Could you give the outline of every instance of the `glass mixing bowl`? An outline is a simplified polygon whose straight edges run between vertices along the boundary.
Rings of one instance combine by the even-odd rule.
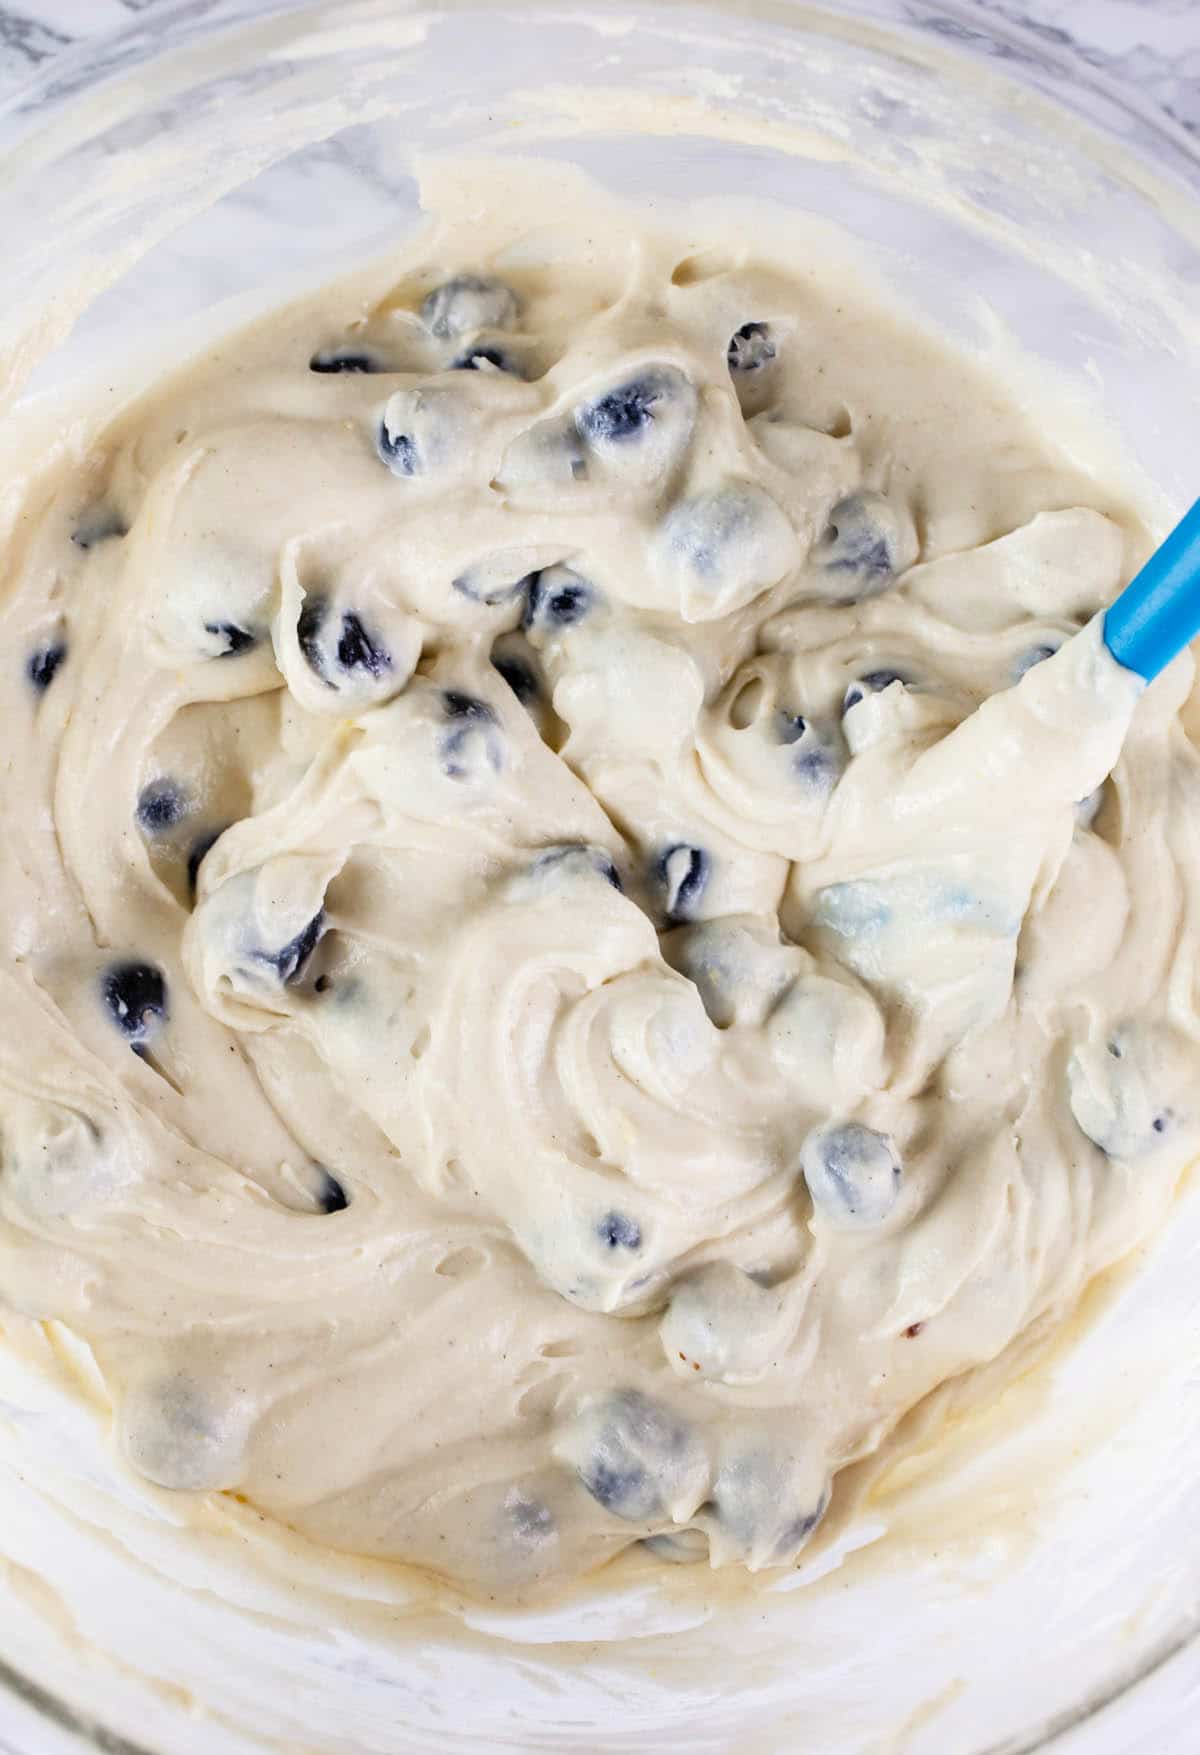
[[[270,0],[193,0],[156,9],[120,35],[64,52],[0,113],[0,226],[6,257],[0,359],[8,425],[18,400],[77,379],[143,373],[233,320],[384,247],[417,218],[413,148],[573,159],[614,190],[644,199],[753,193],[839,222],[872,246],[901,293],[959,336],[978,340],[1004,329],[1039,366],[1012,367],[1018,395],[1075,394],[1081,422],[1108,422],[1160,493],[1164,518],[1192,498],[1200,364],[1200,163],[1195,143],[1072,55],[971,6],[856,0],[811,7],[781,4],[448,4],[429,11],[381,0],[299,7]],[[1009,1755],[1049,1746],[1072,1755],[1164,1755],[1193,1748],[1200,1617],[1200,1489],[1193,1460],[1200,1431],[1200,1195],[1188,1185],[1164,1234],[1096,1295],[1059,1348],[982,1410],[962,1413],[877,1483],[836,1568],[737,1585],[673,1568],[633,1596],[607,1579],[540,1617],[473,1608],[449,1620],[419,1615],[362,1569],[335,1604],[302,1568],[266,1589],[247,1543],[201,1580],[179,1531],[157,1530],[134,1575],[127,1520],[47,1518],[37,1491],[47,1413],[0,1375],[0,1482],[28,1481],[0,1528],[0,1735],[25,1755],[92,1748],[185,1755],[303,1748],[307,1755],[544,1748],[796,1751],[819,1755]]]

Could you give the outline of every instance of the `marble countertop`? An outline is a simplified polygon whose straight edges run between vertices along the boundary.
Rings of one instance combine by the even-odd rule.
[[[1200,0],[974,0],[979,8],[1062,47],[1071,47],[1093,65],[1138,89],[1185,128],[1200,137]],[[22,81],[34,67],[46,61],[73,40],[118,28],[170,0],[17,0],[13,5],[0,0],[0,95]],[[935,0],[930,0],[928,11],[937,12]]]

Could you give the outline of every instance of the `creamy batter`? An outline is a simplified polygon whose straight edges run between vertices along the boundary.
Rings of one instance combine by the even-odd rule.
[[[1186,658],[1148,695],[1106,655],[1095,618],[1149,547],[1134,506],[1059,448],[992,371],[812,260],[706,221],[691,236],[601,207],[546,229],[445,186],[442,220],[402,256],[276,313],[163,379],[96,432],[80,418],[50,466],[30,469],[5,557],[0,1262],[9,1349],[67,1336],[111,1418],[112,1457],[134,1491],[200,1518],[225,1494],[327,1550],[417,1564],[473,1590],[514,1597],[595,1569],[635,1543],[658,1560],[783,1568],[819,1535],[839,1477],[938,1384],[995,1358],[1142,1238],[1197,1148],[1196,853],[1177,823],[1200,777],[1179,713],[1192,679]]]

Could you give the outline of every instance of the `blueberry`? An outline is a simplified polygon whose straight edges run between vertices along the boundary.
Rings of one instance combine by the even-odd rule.
[[[297,639],[302,654],[313,670],[328,686],[333,687],[326,673],[325,655],[319,640],[328,610],[328,604],[325,598],[310,593],[306,596],[297,621]]]
[[[664,912],[669,921],[679,921],[687,919],[702,895],[710,876],[711,862],[709,855],[700,848],[685,844],[675,844],[667,849],[657,861],[654,875],[664,901]]]
[[[881,693],[893,684],[899,682],[907,687],[907,679],[894,669],[881,668],[863,674],[848,686],[843,701],[842,713],[847,712],[862,701],[869,694]]]
[[[349,1198],[342,1183],[326,1170],[322,1170],[322,1184],[317,1195],[317,1203],[322,1214],[329,1215],[345,1210],[349,1205]]]
[[[523,374],[512,355],[493,344],[475,344],[458,355],[452,362],[452,370],[478,370],[485,365],[505,373],[519,377]]]
[[[535,860],[532,869],[535,876],[565,875],[569,876],[600,877],[619,893],[623,888],[620,876],[611,858],[603,849],[583,844],[567,844],[545,850]]]
[[[67,656],[68,649],[65,641],[57,641],[34,650],[27,662],[26,671],[28,679],[38,693],[44,693],[49,687],[57,672]]]
[[[781,1298],[731,1261],[710,1261],[678,1278],[671,1289],[669,1303],[660,1321],[659,1333],[666,1359],[674,1371],[702,1374],[707,1380],[747,1381],[759,1375],[780,1344]]]
[[[885,575],[892,571],[892,553],[884,532],[868,517],[862,499],[855,497],[841,502],[833,508],[825,535],[830,551],[825,563],[829,570]]]
[[[123,538],[128,534],[128,527],[123,518],[111,507],[99,506],[85,514],[71,536],[71,542],[85,552],[107,540]]]
[[[802,740],[808,729],[808,722],[803,715],[784,708],[778,708],[775,717],[775,730],[778,743],[792,745]]]
[[[148,834],[157,835],[179,823],[188,812],[187,800],[176,785],[168,779],[158,779],[147,784],[140,793],[136,809],[138,825]]]
[[[555,484],[566,485],[586,479],[588,472],[586,454],[569,416],[551,418],[537,422],[516,437],[505,452],[497,479],[500,485],[520,491],[540,491]]]
[[[757,372],[776,358],[776,350],[768,325],[762,322],[752,321],[741,326],[730,339],[727,350],[727,361],[730,372],[735,373]]]
[[[776,740],[783,746],[792,748],[791,768],[794,775],[813,791],[829,794],[840,778],[845,766],[844,751],[840,736],[827,730],[818,723],[788,709],[780,708],[775,713],[773,724]]]
[[[464,465],[475,419],[468,397],[460,387],[442,383],[397,390],[389,397],[383,409],[376,438],[378,456],[397,477],[408,478]]]
[[[801,1154],[802,1169],[816,1212],[839,1230],[879,1225],[891,1214],[899,1193],[902,1172],[899,1158],[889,1137],[856,1121],[816,1128],[804,1141]]]
[[[1013,664],[1012,671],[1013,682],[1017,683],[1031,670],[1054,655],[1059,647],[1046,643],[1039,643],[1020,654]]]
[[[123,1449],[133,1468],[162,1488],[184,1491],[229,1490],[239,1483],[252,1416],[252,1406],[243,1392],[215,1381],[203,1382],[182,1373],[172,1378],[148,1382],[130,1391],[118,1411],[118,1428]]]
[[[221,638],[224,643],[223,649],[216,655],[222,658],[239,655],[255,646],[259,640],[258,634],[235,623],[222,622],[205,623],[205,631],[210,635]]]
[[[377,679],[393,668],[392,657],[378,639],[369,632],[360,616],[354,612],[343,612],[332,654],[326,637],[330,606],[324,597],[309,594],[305,600],[297,622],[297,640],[303,655],[316,675],[331,688],[338,686],[329,673],[331,662],[344,672],[362,671]]]
[[[0,1158],[0,1184],[8,1198],[36,1219],[61,1219],[95,1210],[140,1174],[125,1131],[120,1124],[104,1131],[86,1109],[9,1092],[6,1096],[3,1146]]]
[[[275,969],[281,982],[286,985],[295,981],[302,973],[326,928],[324,910],[318,912],[298,934],[277,952],[256,950],[253,954],[256,961],[267,964]]]
[[[309,361],[309,368],[312,372],[322,374],[372,374],[380,372],[384,369],[374,356],[366,352],[345,347],[315,352]]]
[[[809,733],[799,742],[792,761],[792,772],[800,783],[812,793],[827,797],[834,790],[844,770],[845,758],[842,747],[826,739],[819,731],[809,728]]]
[[[193,843],[189,851],[187,861],[187,874],[189,894],[195,894],[200,866],[208,853],[224,831],[222,828],[203,832]]]
[[[796,563],[798,552],[793,524],[767,491],[749,482],[732,480],[675,502],[660,526],[654,544],[655,568],[676,593],[685,621],[706,620],[729,612],[779,582]]]
[[[607,455],[614,464],[623,453],[633,468],[641,469],[650,464],[656,472],[685,444],[695,418],[696,389],[676,366],[656,366],[643,371],[577,407],[573,417],[575,428],[585,445]],[[653,447],[643,447],[654,429],[661,429]]]
[[[886,588],[915,559],[916,539],[908,513],[877,493],[865,491],[845,497],[832,508],[824,535],[814,549],[814,559],[842,594],[847,588],[856,597],[871,596]]]
[[[536,701],[540,693],[538,678],[531,664],[517,655],[493,652],[491,660],[492,665],[508,686],[522,706],[527,706]]]
[[[515,323],[520,308],[515,292],[496,277],[461,272],[431,292],[421,304],[420,318],[432,335],[440,339],[455,338],[484,329],[510,329]]]
[[[357,614],[345,611],[336,649],[337,662],[345,671],[363,669],[376,679],[392,667],[392,658],[383,646],[369,634]]]
[[[474,697],[469,696],[459,691],[450,690],[443,692],[442,701],[444,711],[447,717],[454,720],[494,721],[494,714],[488,705]]]
[[[499,734],[493,710],[486,703],[459,691],[449,690],[442,693],[442,711],[453,728],[441,739],[440,750],[443,770],[448,778],[459,780],[472,776],[485,763],[498,772],[501,765]]]
[[[672,395],[673,385],[665,372],[650,372],[619,385],[578,409],[575,416],[576,428],[589,444],[623,444],[639,437],[655,422],[657,409]]]
[[[394,474],[403,477],[412,477],[421,472],[422,465],[416,441],[412,434],[404,431],[392,431],[385,416],[380,426],[377,443],[380,456]]]
[[[129,961],[111,965],[101,978],[101,996],[117,1026],[135,1047],[140,1045],[161,1029],[168,1017],[167,986],[161,971],[153,965]]]
[[[686,1424],[638,1390],[616,1391],[594,1410],[587,1424],[588,1448],[577,1464],[580,1480],[590,1495],[609,1513],[626,1520],[640,1522],[663,1516],[667,1497],[691,1459],[694,1441]]]
[[[522,625],[527,629],[547,632],[576,624],[587,615],[594,601],[593,587],[566,566],[558,565],[530,576]]]
[[[823,1517],[829,1501],[827,1484],[822,1484],[815,1459],[776,1448],[774,1444],[743,1440],[742,1447],[726,1458],[713,1484],[712,1499],[703,1511],[715,1517],[720,1535],[753,1570],[765,1565],[790,1563]]]
[[[1139,1161],[1159,1148],[1178,1123],[1186,1119],[1195,1080],[1194,1051],[1190,1043],[1167,1026],[1124,1021],[1115,1027],[1105,1043],[1080,1043],[1072,1053],[1067,1070],[1068,1101],[1074,1120],[1084,1134],[1107,1156],[1125,1162]]]
[[[551,1539],[558,1532],[555,1519],[549,1507],[543,1502],[527,1498],[515,1491],[504,1504],[510,1523],[510,1533],[515,1540],[525,1545],[538,1545]]]
[[[623,1249],[633,1251],[640,1249],[642,1242],[641,1228],[634,1220],[619,1212],[611,1211],[600,1220],[596,1228],[598,1237],[611,1250]]]

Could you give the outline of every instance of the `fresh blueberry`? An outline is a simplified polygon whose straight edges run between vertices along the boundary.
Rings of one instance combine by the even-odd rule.
[[[825,532],[814,550],[814,559],[842,594],[848,589],[856,598],[874,595],[886,588],[899,573],[905,570],[915,556],[916,540],[908,514],[877,493],[865,491],[845,497],[832,508]]]
[[[745,1016],[757,1023],[768,1015],[795,979],[803,955],[781,941],[777,929],[743,917],[708,921],[684,928],[673,934],[667,952],[669,962],[696,986],[710,1021],[723,1029]]]
[[[111,507],[99,506],[85,514],[71,536],[72,543],[86,552],[106,540],[122,538],[128,534],[128,527],[123,518]]]
[[[353,612],[344,612],[336,649],[337,662],[345,671],[364,670],[376,679],[392,667],[392,659],[386,649],[367,631],[358,615]]]
[[[879,1225],[891,1214],[898,1196],[902,1177],[900,1161],[890,1137],[855,1121],[817,1128],[808,1135],[802,1147],[801,1166],[816,1212],[838,1229],[854,1229]]]
[[[811,1460],[747,1437],[733,1454],[727,1456],[714,1481],[711,1499],[704,1512],[715,1517],[722,1535],[751,1566],[791,1563],[823,1516],[829,1502],[828,1487],[821,1483]]]
[[[506,1502],[505,1509],[509,1518],[510,1532],[514,1540],[524,1545],[535,1546],[550,1540],[558,1531],[552,1511],[544,1502],[528,1498],[514,1491]]]
[[[148,835],[157,835],[178,824],[188,812],[188,804],[184,795],[174,783],[167,779],[158,779],[147,784],[140,793],[135,813],[139,825]]]
[[[547,849],[538,855],[532,866],[532,874],[540,878],[566,876],[599,877],[619,892],[623,889],[620,876],[611,858],[604,849],[579,843],[572,843]]]
[[[392,430],[385,416],[380,426],[377,443],[380,456],[394,474],[403,477],[412,477],[421,472],[422,465],[416,440],[410,432]]]
[[[312,372],[322,374],[372,374],[381,372],[384,368],[375,357],[367,352],[346,347],[340,347],[329,350],[318,351],[310,358],[309,367]]]
[[[830,549],[824,564],[830,570],[885,576],[892,571],[892,552],[884,532],[870,517],[862,497],[854,496],[839,503],[833,508],[825,536]]]
[[[64,641],[57,641],[34,650],[27,662],[26,675],[37,693],[44,693],[49,687],[60,667],[66,658],[68,649]]]
[[[575,572],[563,565],[557,565],[530,576],[522,625],[528,630],[548,632],[576,624],[587,615],[594,601],[593,588]]]
[[[799,1514],[786,1525],[779,1544],[780,1549],[792,1550],[803,1544],[819,1524],[828,1508],[829,1499],[827,1494],[820,1499],[815,1508]]]
[[[222,650],[216,655],[222,658],[239,655],[257,645],[259,640],[258,634],[237,624],[228,622],[205,623],[205,630],[209,635],[221,638],[224,643]]]
[[[239,1482],[252,1416],[252,1404],[244,1392],[218,1380],[201,1381],[181,1374],[169,1378],[146,1381],[127,1392],[118,1409],[117,1427],[122,1449],[133,1468],[160,1487],[180,1491],[219,1491],[234,1488]]]
[[[1059,647],[1048,643],[1039,643],[1020,654],[1013,664],[1012,673],[1013,682],[1017,683],[1031,670],[1054,655]]]
[[[168,1017],[167,985],[161,971],[151,964],[128,961],[111,965],[101,978],[101,996],[116,1025],[135,1047],[140,1046],[163,1027]]]
[[[789,519],[769,493],[752,483],[732,479],[676,501],[661,524],[654,540],[655,568],[677,593],[685,621],[710,619],[741,605],[779,582],[793,567],[798,557],[795,532]]]
[[[776,358],[776,348],[768,325],[762,322],[752,321],[741,326],[730,339],[727,350],[727,362],[731,373],[757,372]]]
[[[684,373],[674,366],[657,366],[646,369],[577,407],[573,416],[575,430],[585,446],[607,458],[612,465],[640,471],[647,468],[656,475],[687,441],[695,418],[697,392]]]
[[[1189,1041],[1166,1026],[1128,1021],[1118,1024],[1105,1041],[1076,1045],[1067,1067],[1068,1102],[1077,1126],[1107,1156],[1123,1162],[1137,1162],[1161,1147],[1164,1140],[1188,1114],[1195,1077],[1194,1050]]]
[[[497,479],[500,485],[523,492],[533,490],[539,492],[554,484],[565,485],[587,479],[588,467],[584,448],[570,416],[549,418],[535,423],[515,438],[505,453]]]
[[[628,1216],[616,1211],[610,1211],[597,1224],[597,1236],[611,1250],[623,1249],[633,1251],[640,1249],[642,1242],[642,1233],[639,1225]]]
[[[491,663],[513,693],[521,705],[527,707],[539,699],[540,689],[537,675],[532,665],[525,659],[512,653],[492,651]]]
[[[658,888],[663,897],[663,911],[669,921],[682,921],[687,919],[702,896],[711,872],[711,859],[703,849],[686,844],[674,844],[658,858],[654,874]]]
[[[827,794],[835,787],[845,767],[845,748],[840,733],[802,715],[781,707],[776,712],[773,723],[777,742],[793,751],[790,762],[792,773],[811,791]]]
[[[452,362],[452,370],[477,370],[486,366],[510,375],[522,376],[519,365],[511,354],[492,343],[477,343],[460,353]]]
[[[322,1184],[317,1195],[318,1206],[323,1214],[330,1215],[347,1209],[349,1205],[349,1198],[342,1183],[326,1170],[322,1170]]]
[[[686,1466],[694,1442],[687,1425],[639,1391],[630,1389],[612,1393],[588,1422],[590,1445],[577,1467],[584,1488],[605,1510],[622,1519],[639,1522],[662,1516],[681,1466]]]
[[[326,598],[309,593],[305,598],[297,621],[297,639],[302,654],[316,675],[330,687],[334,686],[327,675],[325,657],[320,638],[329,607]]]
[[[863,674],[848,686],[843,701],[842,712],[847,712],[858,704],[870,694],[881,693],[894,683],[898,682],[907,686],[906,678],[898,671],[888,668],[881,668]]]
[[[327,634],[330,607],[325,597],[310,595],[305,598],[297,623],[297,639],[303,655],[316,675],[331,688],[338,686],[330,674],[331,662],[344,672],[362,671],[377,679],[392,669],[392,658],[380,642],[369,632],[360,616],[354,612],[343,612],[332,651],[329,647],[332,636]]]
[[[297,980],[302,973],[326,928],[324,910],[318,912],[298,934],[277,952],[257,950],[253,953],[256,961],[266,964],[274,968],[282,984],[287,985]]]
[[[494,711],[484,702],[454,689],[442,693],[443,714],[452,727],[441,739],[440,754],[444,773],[448,778],[460,780],[472,777],[485,763],[498,772],[501,765],[500,739]]]
[[[516,294],[498,278],[469,273],[461,273],[451,278],[429,294],[422,303],[420,317],[432,335],[440,339],[456,338],[484,329],[510,329],[515,323],[519,308]]]
[[[709,1380],[737,1381],[753,1378],[778,1347],[781,1304],[777,1296],[732,1261],[718,1260],[707,1262],[675,1279],[658,1329],[664,1352],[672,1369],[701,1374]]]
[[[660,406],[672,395],[672,383],[664,372],[650,372],[619,385],[578,409],[575,416],[577,430],[589,444],[625,443],[641,436],[653,423]]]
[[[452,720],[466,720],[480,722],[494,722],[494,714],[489,706],[476,698],[454,690],[443,691],[442,702],[446,717]]]
[[[187,861],[187,874],[189,894],[195,896],[199,870],[203,860],[224,831],[223,829],[212,829],[204,832],[194,841],[189,851]]]
[[[392,473],[403,479],[444,470],[463,459],[464,445],[469,441],[472,416],[469,398],[460,387],[444,383],[397,390],[389,397],[383,409],[376,438],[377,453]]]

